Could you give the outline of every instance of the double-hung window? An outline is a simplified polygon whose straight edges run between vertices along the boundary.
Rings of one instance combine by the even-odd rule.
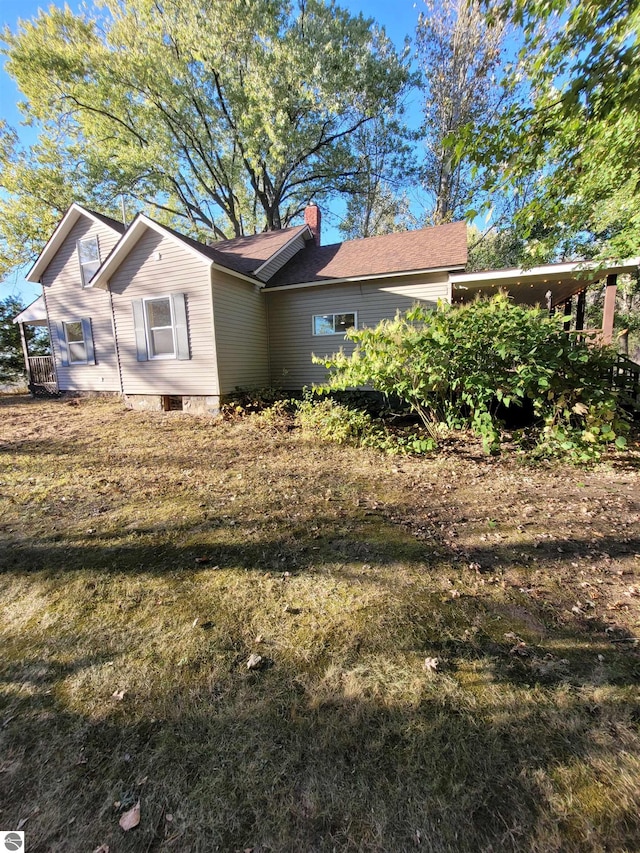
[[[149,358],[175,358],[176,351],[175,338],[175,324],[170,296],[144,300],[145,322],[147,334],[147,345]]]
[[[60,352],[60,358],[62,366],[87,365],[96,363],[93,339],[93,333],[90,317],[65,321],[60,321],[56,323],[58,341]]]
[[[137,358],[138,362],[160,359],[174,359],[181,360],[190,359],[190,354],[185,293],[174,293],[165,295],[133,300],[132,304]]]
[[[81,277],[83,287],[87,286],[99,268],[100,266],[100,257],[98,239],[97,235],[89,238],[78,240],[77,246]]]
[[[347,330],[351,328],[357,328],[357,315],[354,311],[350,313],[313,315],[313,336],[334,335],[344,335]]]

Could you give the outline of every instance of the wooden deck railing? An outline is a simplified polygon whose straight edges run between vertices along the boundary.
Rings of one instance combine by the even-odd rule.
[[[623,355],[618,355],[613,370],[612,380],[613,384],[618,390],[621,396],[627,404],[640,411],[640,365],[627,357]]]
[[[50,393],[56,393],[58,389],[53,360],[53,356],[29,356],[30,385],[30,389],[34,394],[38,391],[44,391]]]

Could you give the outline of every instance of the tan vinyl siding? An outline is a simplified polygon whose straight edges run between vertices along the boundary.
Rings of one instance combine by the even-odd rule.
[[[316,286],[305,288],[265,292],[267,301],[271,372],[271,381],[274,386],[292,390],[324,381],[327,373],[322,366],[311,364],[311,355],[326,356],[338,351],[342,347],[349,354],[353,349],[353,344],[340,335],[314,336],[312,332],[312,319],[315,315],[356,312],[358,328],[375,326],[382,319],[394,317],[398,310],[405,311],[417,302],[422,302],[435,308],[439,299],[449,301],[448,274],[441,273],[407,277],[387,278],[371,282],[351,283]]]
[[[43,289],[50,325],[51,340],[60,390],[87,391],[119,391],[120,387],[109,294],[105,291],[82,287],[77,245],[77,240],[98,236],[100,258],[103,262],[121,235],[102,223],[97,223],[88,217],[80,216],[42,276]],[[58,323],[79,320],[88,317],[91,321],[96,363],[89,365],[77,364],[63,367],[57,333]]]
[[[220,394],[228,393],[237,387],[266,387],[269,383],[268,345],[265,300],[262,290],[257,286],[216,270],[213,274],[213,295],[216,343],[218,355],[220,386]]]
[[[269,262],[259,274],[258,277],[261,281],[266,282],[279,270],[299,251],[305,248],[305,238],[300,234],[288,245]]]
[[[213,328],[209,266],[178,242],[148,229],[133,248],[113,275],[110,281],[114,310],[114,316],[123,380],[123,391],[127,394],[196,395],[216,395],[218,391],[217,368]],[[168,359],[155,359],[138,362],[137,357],[132,300],[168,296],[173,293],[185,294],[190,356],[188,360]]]

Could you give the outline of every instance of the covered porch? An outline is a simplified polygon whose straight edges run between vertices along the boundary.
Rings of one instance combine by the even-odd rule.
[[[563,312],[565,330],[595,345],[614,345],[619,350],[611,383],[618,388],[626,404],[640,412],[640,364],[628,357],[628,341],[623,332],[614,337],[616,296],[619,275],[637,273],[640,265],[640,258],[633,258],[618,264],[598,265],[592,262],[577,262],[543,265],[526,270],[508,269],[451,274],[452,304],[470,302],[479,294],[490,295],[504,289],[515,303],[546,308],[550,313]],[[585,327],[587,287],[598,284],[604,288],[604,299],[602,324],[596,328]]]
[[[22,346],[29,390],[34,396],[58,394],[58,385],[53,355],[30,355],[27,336],[25,332],[25,326],[48,327],[48,322],[44,297],[40,296],[35,300],[13,319],[13,323],[19,324],[21,342]]]
[[[451,273],[452,303],[463,303],[474,299],[477,294],[491,295],[499,290],[506,290],[515,303],[546,308],[551,314],[561,310],[565,317],[565,329],[581,332],[595,343],[606,345],[614,343],[614,326],[618,275],[636,273],[640,264],[640,258],[634,258],[617,264],[605,265],[588,262],[571,262],[539,266],[528,269],[508,269],[455,273]],[[585,328],[586,292],[588,287],[598,283],[604,287],[604,304],[602,326],[597,328]]]

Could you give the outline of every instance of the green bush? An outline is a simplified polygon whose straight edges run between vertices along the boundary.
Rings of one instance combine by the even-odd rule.
[[[373,329],[350,330],[346,335],[357,344],[351,356],[340,352],[326,359],[313,359],[330,369],[330,381],[323,391],[366,386],[403,400],[419,417],[433,442],[437,442],[442,423],[451,428],[469,428],[480,436],[488,453],[499,449],[503,427],[500,417],[501,410],[530,403],[535,420],[532,434],[537,456],[561,455],[582,463],[599,457],[606,446],[625,444],[624,434],[628,426],[611,387],[610,375],[615,355],[610,348],[593,348],[562,331],[562,317],[549,317],[544,311],[511,304],[506,294],[501,293],[490,299],[479,299],[465,306],[456,306],[440,303],[436,312],[419,305],[394,320],[385,320]]]
[[[323,440],[335,442],[341,444],[362,444],[364,438],[372,433],[374,420],[367,412],[341,404],[330,398],[318,400],[309,397],[298,403],[296,418],[296,423],[304,433],[318,437]]]

